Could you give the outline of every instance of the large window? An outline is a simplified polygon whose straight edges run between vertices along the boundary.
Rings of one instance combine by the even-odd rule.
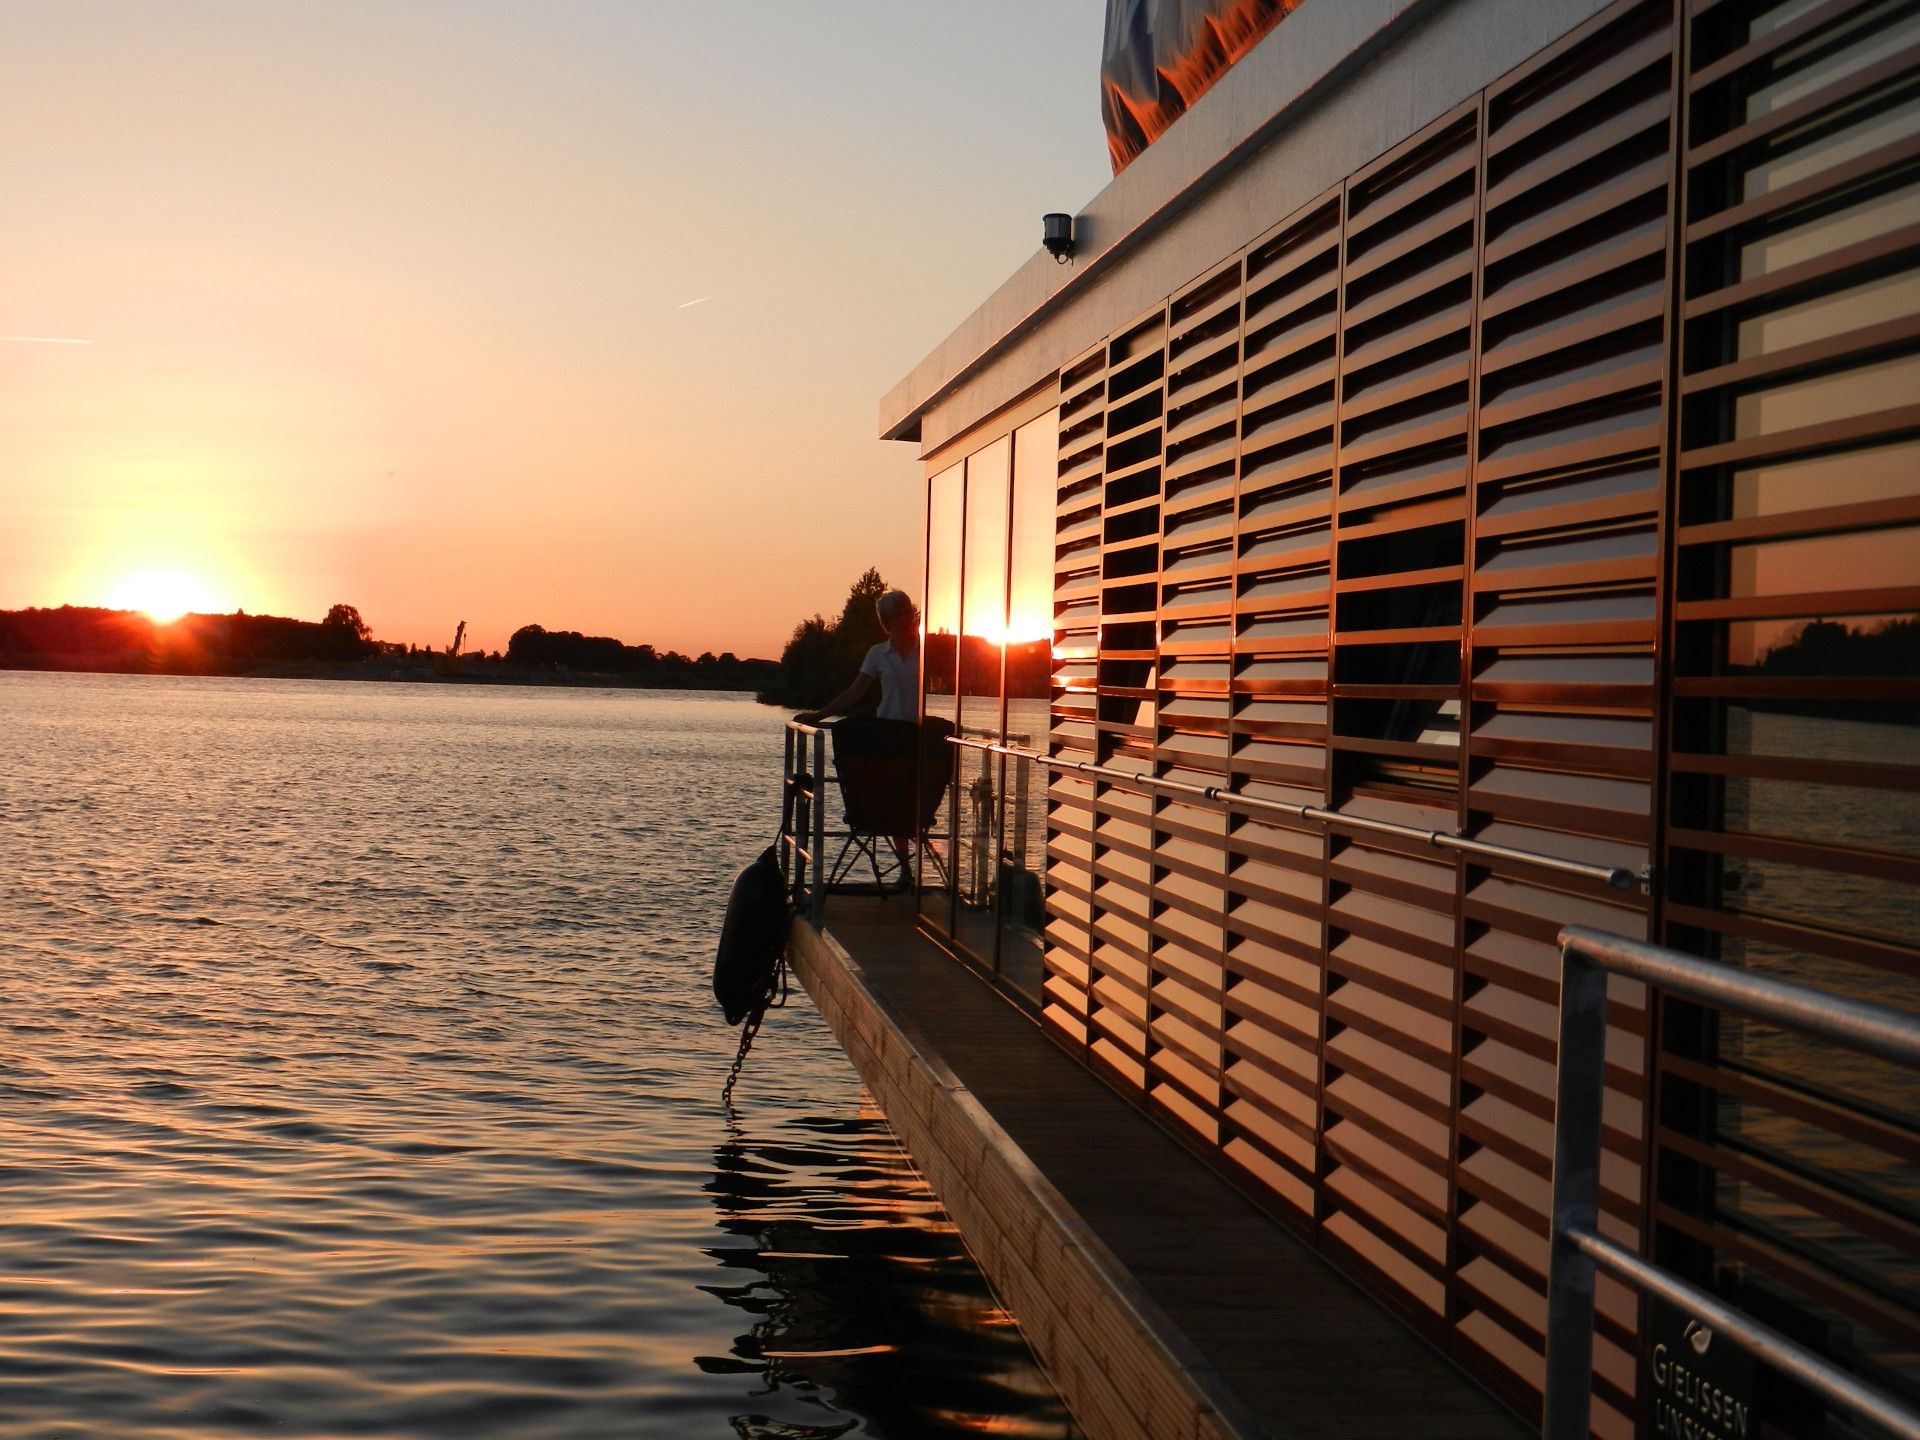
[[[1058,411],[1050,411],[1019,429],[1013,438],[1012,521],[1005,647],[1006,739],[1013,748],[1046,752],[1048,743],[1056,511]],[[1042,934],[1045,926],[1046,770],[1029,760],[1009,760],[1002,770],[999,969],[1009,982],[1037,1001],[1042,986]]]
[[[958,723],[957,666],[961,625],[961,570],[964,517],[964,465],[954,464],[933,477],[929,483],[927,522],[927,563],[922,646],[924,715]],[[951,925],[952,885],[953,803],[950,795],[920,853],[921,910],[943,930]]]
[[[987,436],[961,460],[941,466],[929,480],[925,714],[953,722],[962,738],[1045,749],[1048,717],[1057,418],[1051,409],[1013,430]],[[1021,991],[1038,996],[1044,900],[1041,872],[1045,848],[1044,777],[1038,766],[962,746],[953,757],[948,803],[922,866],[922,915],[974,962],[1002,971]]]
[[[959,723],[963,737],[997,743],[1002,735],[1002,679],[1006,600],[1007,527],[1012,440],[1004,436],[969,455],[965,463],[966,483],[961,630],[958,655]],[[993,920],[996,887],[1000,763],[998,757],[975,748],[958,752],[953,804],[955,820],[954,937],[966,950],[989,960],[994,951]]]
[[[1909,67],[1887,67],[1915,39],[1910,10],[1888,2],[1829,8],[1754,0],[1698,24],[1696,64],[1715,78],[1698,88],[1688,272],[1677,552],[1669,845],[1669,939],[1732,964],[1910,1011],[1920,1004],[1920,727],[1920,448],[1909,412],[1920,383],[1920,266],[1888,237],[1920,222],[1920,91]],[[1920,1262],[1911,1239],[1920,1185],[1912,1124],[1920,1099],[1913,1074],[1732,1017],[1670,1006],[1663,1134],[1664,1259],[1694,1264],[1725,1293],[1906,1397],[1919,1396]]]

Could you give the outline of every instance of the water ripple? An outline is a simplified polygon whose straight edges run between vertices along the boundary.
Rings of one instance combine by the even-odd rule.
[[[0,918],[0,1440],[204,1440],[207,1436],[590,1437],[1067,1435],[1063,1412],[803,996],[768,1024],[742,1082],[743,1121],[724,1123],[716,1099],[735,1042],[705,993],[707,962],[729,874],[767,842],[775,717],[738,698],[598,692],[0,675],[0,851],[16,864]]]

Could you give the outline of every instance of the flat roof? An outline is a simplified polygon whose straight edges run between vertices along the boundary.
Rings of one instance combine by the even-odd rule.
[[[880,438],[919,442],[927,453],[1021,395],[1099,340],[1255,239],[1275,223],[1604,8],[1601,0],[1304,0],[1075,217],[1075,254],[1070,264],[1057,264],[1041,248],[883,398],[877,415]]]
[[[882,399],[878,416],[882,439],[918,440],[920,415],[1008,340],[1072,293],[1088,289],[1122,250],[1140,242],[1211,174],[1223,175],[1291,109],[1412,13],[1444,4],[1447,0],[1306,0],[1225,73],[1201,98],[1074,217],[1075,252],[1071,263],[1061,264],[1040,249]]]

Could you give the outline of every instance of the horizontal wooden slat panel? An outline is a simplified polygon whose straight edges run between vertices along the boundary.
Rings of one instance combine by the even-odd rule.
[[[1920,794],[1920,760],[1879,716],[1920,700],[1899,627],[1920,608],[1907,531],[1920,532],[1920,426],[1912,404],[1920,344],[1911,206],[1920,196],[1920,142],[1897,114],[1873,130],[1870,107],[1914,88],[1888,62],[1914,51],[1912,6],[1622,0],[1144,313],[1062,371],[1051,747],[1061,753],[1639,873],[1661,886],[1660,936],[1748,964],[1797,953],[1864,988],[1920,974],[1920,934],[1826,904],[1808,877],[1847,886],[1855,912],[1920,888],[1920,854],[1890,818],[1851,838],[1795,805],[1858,815]],[[1561,926],[1574,921],[1637,937],[1655,933],[1653,899],[1504,862],[1485,863],[1086,783],[1048,787],[1046,1023],[1189,1141],[1202,1144],[1473,1371],[1525,1407],[1539,1385]],[[1689,1031],[1641,986],[1610,990],[1601,1184],[1607,1233],[1657,1251],[1672,1233],[1645,1223],[1651,1095],[1662,1079],[1725,1083],[1745,1113],[1865,1148],[1911,1146],[1911,1127],[1806,1087],[1773,1059],[1648,1049]],[[1664,1134],[1668,1160],[1727,1178],[1729,1218],[1702,1213],[1698,1239],[1744,1257],[1776,1242],[1733,1212],[1753,1193],[1898,1250],[1914,1236],[1857,1178],[1797,1165],[1774,1136],[1718,1135],[1712,1115]],[[1595,1432],[1624,1436],[1635,1401],[1638,1305],[1613,1284],[1599,1300]],[[1838,1323],[1888,1324],[1881,1298],[1841,1283],[1808,1300]],[[1850,723],[1881,724],[1872,747],[1820,749]]]

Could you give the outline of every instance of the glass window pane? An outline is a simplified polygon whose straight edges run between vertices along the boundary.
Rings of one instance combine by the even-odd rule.
[[[960,595],[964,468],[957,464],[934,477],[929,486],[928,521],[928,560],[923,626],[925,714],[956,718],[954,662],[960,625]]]
[[[1006,623],[1007,544],[1011,443],[1005,436],[967,457],[962,605],[964,617],[959,655],[959,716],[962,732],[976,739],[998,741],[1001,736],[1001,666]],[[997,885],[997,840],[1000,768],[997,757],[979,750],[964,750],[957,756],[958,782],[955,794],[956,942],[981,959],[990,962],[994,952],[993,909]]]
[[[1910,504],[1920,489],[1913,441],[1885,442],[1866,418],[1910,404],[1920,382],[1920,361],[1897,346],[1855,344],[1920,310],[1920,281],[1908,256],[1757,294],[1718,336],[1696,326],[1701,367],[1825,344],[1831,364],[1753,374],[1688,399],[1700,442],[1769,438],[1850,422],[1866,443],[1810,453],[1791,441],[1750,463],[1682,470],[1679,514],[1690,527],[1721,520],[1773,522],[1679,550],[1678,597],[1693,610],[1677,626],[1674,668],[1685,687],[1669,715],[1676,759],[1669,787],[1671,895],[1715,917],[1680,933],[1727,964],[1907,1010],[1920,992],[1911,964],[1920,936],[1913,857],[1920,852],[1920,737],[1910,696],[1920,668],[1920,616],[1907,612],[1920,530]],[[1920,1094],[1912,1076],[1802,1036],[1723,1014],[1691,1036],[1682,1006],[1665,1042],[1780,1090],[1696,1096],[1700,1136],[1740,1163],[1662,1155],[1663,1187],[1699,1186],[1699,1217],[1839,1282],[1819,1290],[1731,1245],[1715,1248],[1715,1282],[1822,1342],[1848,1368],[1913,1385],[1913,1347],[1846,1292],[1906,1304],[1920,1267],[1858,1216],[1910,1211],[1919,1170],[1898,1160],[1869,1117],[1900,1130]],[[1901,72],[1860,83],[1912,43],[1911,8],[1897,0],[1787,2],[1725,7],[1729,36],[1773,34],[1785,41],[1728,76],[1729,121],[1773,116],[1789,122],[1725,157],[1725,204],[1801,192],[1728,233],[1729,249],[1689,246],[1689,291],[1832,266],[1849,248],[1884,241],[1920,220],[1920,183],[1890,158],[1920,135],[1920,99]],[[1775,1094],[1813,1101],[1807,1108],[1776,1103]]]
[[[1920,495],[1920,443],[1909,442],[1737,469],[1714,518],[1750,518]],[[1717,475],[1710,478],[1715,485],[1721,483]]]
[[[960,590],[963,528],[964,466],[955,465],[931,478],[928,493],[928,560],[923,617],[923,715],[955,722],[958,717],[955,690],[955,666],[960,628]],[[921,907],[944,931],[950,923],[951,891],[951,820],[953,809],[950,796],[920,852]]]
[[[966,524],[963,598],[964,620],[960,668],[961,718],[964,729],[983,738],[999,739],[1001,654],[1006,632],[1007,538],[1011,442],[1003,437],[966,460]]]
[[[1013,513],[1007,634],[1009,649],[1009,701],[1042,702],[1038,711],[1028,709],[1022,724],[1014,727],[1036,740],[1045,733],[1052,623],[1055,543],[1057,412],[1052,412],[1021,428],[1015,435]]]
[[[1920,357],[1905,357],[1895,360],[1859,366],[1837,374],[1796,381],[1740,397],[1736,400],[1734,438],[1743,439],[1870,414],[1903,406],[1920,390]]]
[[[1817,296],[1742,320],[1739,325],[1737,353],[1742,359],[1832,338],[1898,316],[1920,313],[1920,279],[1909,273],[1888,277],[1873,277],[1858,285]]]
[[[1007,636],[1007,743],[1025,749],[1046,750],[1049,713],[1055,537],[1058,412],[1052,411],[1018,430],[1014,436],[1012,518]],[[1043,933],[1045,925],[1046,773],[1031,761],[1008,760],[1003,779],[1000,971],[1008,981],[1038,1002],[1043,981]]]

